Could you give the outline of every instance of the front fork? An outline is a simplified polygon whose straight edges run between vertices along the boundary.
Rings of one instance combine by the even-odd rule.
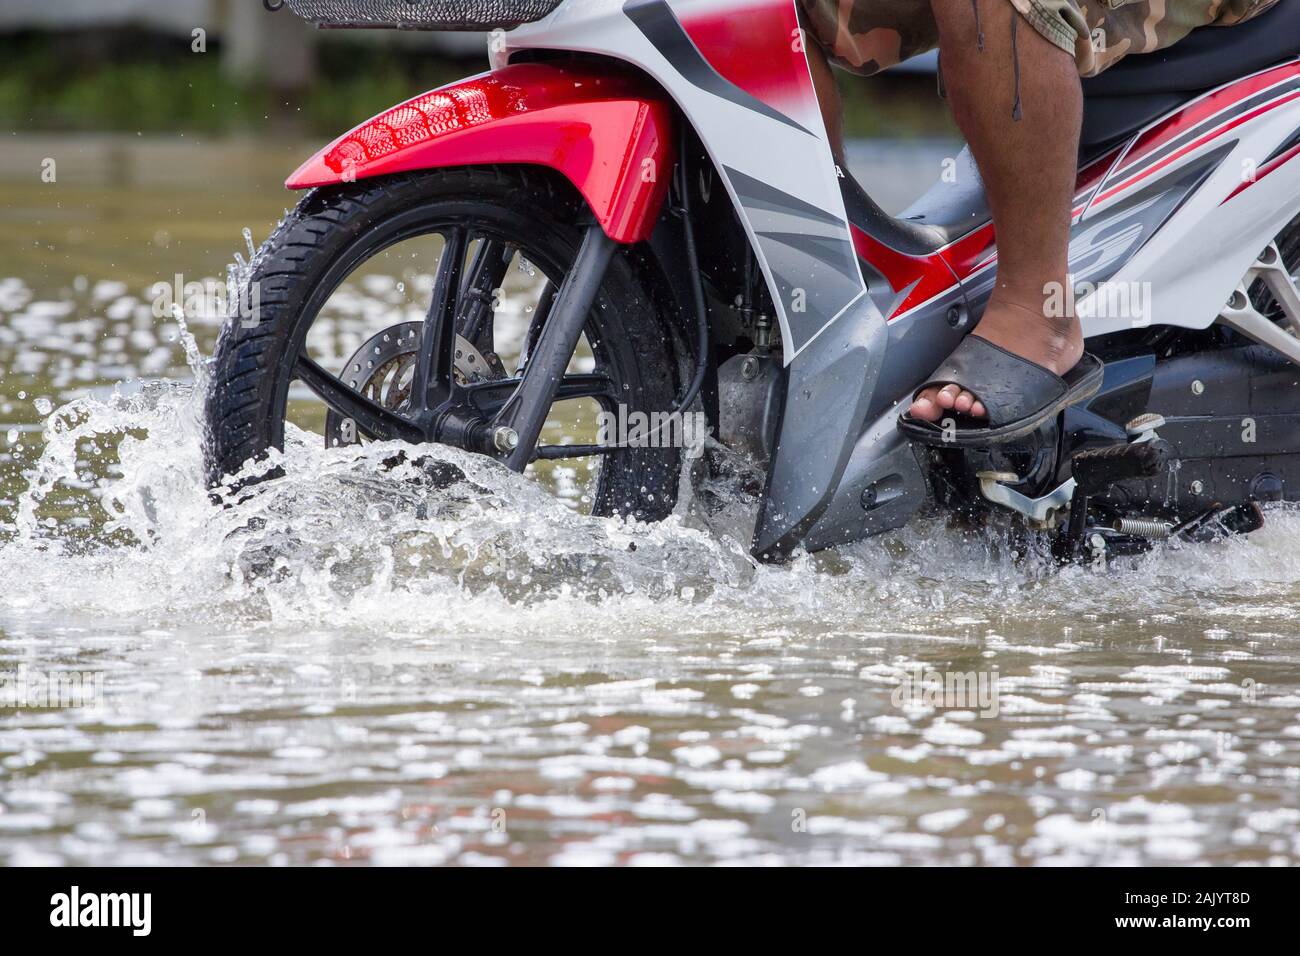
[[[488,433],[493,436],[493,445],[488,451],[516,472],[522,472],[530,462],[547,417],[556,398],[562,380],[604,279],[605,273],[618,245],[597,223],[588,226],[573,266],[563,281],[535,345],[530,351],[521,382],[514,394],[490,423]]]
[[[619,244],[594,222],[588,225],[577,257],[552,303],[536,342],[530,344],[522,381],[510,400],[491,421],[487,432],[494,436],[494,448],[487,450],[514,471],[522,472],[530,461],[551,406],[559,393],[565,371]],[[676,168],[672,172],[677,194],[669,197],[669,211],[680,223],[680,248],[668,270],[690,291],[690,308],[695,318],[695,370],[671,415],[682,413],[695,401],[712,372],[709,317],[699,260],[689,188],[687,141],[683,136]],[[716,425],[716,373],[713,390],[705,398],[706,407],[712,405]]]

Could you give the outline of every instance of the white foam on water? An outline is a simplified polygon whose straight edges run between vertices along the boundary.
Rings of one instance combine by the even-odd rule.
[[[1234,596],[1281,623],[1294,620],[1294,608],[1267,605],[1270,594],[1285,594],[1300,576],[1300,515],[1282,510],[1259,534],[1200,547],[1169,548],[1101,574],[1089,568],[1055,569],[1043,558],[1016,559],[995,539],[944,531],[935,521],[821,556],[801,556],[785,567],[755,566],[746,555],[748,520],[736,521],[734,536],[712,534],[685,506],[661,526],[579,516],[535,485],[481,459],[441,447],[428,453],[463,470],[467,480],[440,491],[413,464],[384,468],[398,447],[385,443],[326,451],[317,437],[290,429],[282,479],[259,486],[249,500],[226,509],[212,506],[202,480],[201,385],[166,382],[68,402],[46,419],[45,444],[0,547],[0,561],[27,585],[11,609],[74,609],[169,626],[197,620],[212,626],[284,625],[455,631],[470,621],[529,632],[570,625],[579,610],[589,620],[657,632],[670,612],[676,628],[707,628],[725,615],[725,627],[838,627],[852,632],[949,620],[963,613],[984,622],[1020,611],[1058,618],[1122,608],[1177,611]],[[86,450],[120,439],[114,464],[98,467]]]

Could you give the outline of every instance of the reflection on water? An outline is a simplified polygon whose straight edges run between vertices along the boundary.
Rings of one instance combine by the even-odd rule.
[[[435,482],[415,461],[387,468],[391,447],[325,450],[315,436],[291,429],[283,479],[227,511],[211,507],[200,484],[199,392],[187,361],[210,352],[217,316],[154,319],[148,287],[180,268],[218,276],[247,224],[262,236],[268,218],[204,220],[205,201],[162,191],[150,201],[173,211],[172,229],[223,233],[222,253],[147,273],[153,257],[130,226],[79,264],[52,218],[36,225],[47,253],[15,252],[13,277],[0,279],[0,562],[10,582],[0,603],[0,863],[456,862],[1294,863],[1300,856],[1299,514],[1280,511],[1252,538],[1158,553],[1103,573],[1014,556],[1003,541],[928,525],[777,568],[754,566],[744,551],[754,503],[730,487],[690,495],[670,522],[648,527],[581,516],[540,489],[469,456],[440,451],[462,478]],[[24,692],[53,685],[35,679],[88,674],[91,706],[5,706],[22,673]],[[121,196],[90,190],[66,214],[103,226]],[[354,291],[357,309],[381,312],[401,277]]]

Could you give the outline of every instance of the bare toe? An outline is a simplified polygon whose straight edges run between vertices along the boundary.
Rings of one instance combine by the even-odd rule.
[[[927,390],[915,399],[911,406],[909,413],[912,417],[923,421],[934,422],[938,420],[941,414],[942,410],[933,399],[934,390]]]
[[[984,404],[976,399],[971,406],[970,415],[977,418],[985,418],[987,413]]]
[[[955,400],[954,406],[954,410],[964,415],[970,412],[974,402],[974,397],[969,391],[962,391]]]
[[[944,409],[953,409],[957,398],[960,392],[959,386],[952,384],[944,386],[938,393],[937,398],[938,404]]]

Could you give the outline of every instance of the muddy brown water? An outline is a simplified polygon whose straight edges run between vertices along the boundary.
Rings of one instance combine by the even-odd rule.
[[[1209,546],[1166,550],[1103,572],[1012,556],[996,535],[970,536],[933,522],[782,567],[755,567],[744,552],[753,503],[737,494],[716,514],[685,500],[674,519],[653,528],[583,516],[581,467],[536,486],[448,452],[469,480],[441,490],[381,466],[384,448],[325,451],[305,402],[285,455],[288,477],[244,507],[217,513],[201,489],[197,383],[185,350],[208,355],[220,319],[197,308],[178,321],[154,315],[154,282],[221,275],[248,226],[259,241],[290,200],[275,188],[302,148],[201,143],[155,148],[96,139],[11,142],[16,164],[59,158],[60,182],[0,182],[0,569],[0,863],[952,863],[1293,863],[1300,854],[1300,516],[1277,510],[1259,535]],[[422,278],[395,267],[351,288],[334,322],[344,344],[420,296]]]

